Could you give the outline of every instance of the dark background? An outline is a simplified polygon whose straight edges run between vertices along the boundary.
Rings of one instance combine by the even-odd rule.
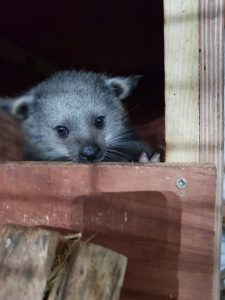
[[[3,38],[31,54],[37,55],[54,64],[56,69],[69,69],[73,68],[91,70],[98,72],[105,72],[116,75],[144,74],[144,76],[134,94],[126,102],[132,121],[135,126],[144,124],[164,114],[164,92],[163,29],[163,0],[151,1],[147,0],[131,1],[126,0],[116,1],[75,1],[71,2],[65,1],[56,2],[50,1],[15,1],[0,2],[0,38]],[[22,63],[15,63],[11,57],[3,56],[0,50],[0,96],[6,96],[15,95],[22,92],[39,81],[44,79],[52,70],[44,74],[33,67],[32,57],[26,54]]]

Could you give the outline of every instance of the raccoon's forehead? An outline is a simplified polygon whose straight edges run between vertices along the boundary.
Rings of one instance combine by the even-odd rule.
[[[68,94],[64,94],[58,95],[47,95],[44,99],[38,100],[37,107],[39,107],[41,111],[46,111],[49,115],[57,113],[61,115],[65,115],[70,116],[68,115],[87,114],[93,114],[106,113],[113,105],[107,102],[104,98],[94,97],[93,96],[89,97],[88,96],[84,97],[79,97],[75,95]]]
[[[34,90],[35,95],[40,98],[45,97],[54,97],[58,95],[66,97],[74,97],[78,100],[81,98],[86,98],[92,96],[96,97],[109,95],[109,91],[100,76],[93,76],[93,74],[89,74],[71,73],[59,73],[36,86]]]
[[[38,118],[51,120],[55,122],[57,121],[60,122],[78,120],[76,119],[83,120],[88,119],[92,117],[96,117],[100,115],[110,115],[114,116],[122,113],[119,101],[111,101],[103,97],[95,97],[95,95],[79,95],[71,93],[64,92],[62,93],[48,93],[41,97],[37,99],[37,105],[35,106],[35,110]]]
[[[58,114],[60,118],[72,118],[80,115],[84,117],[91,114],[93,115],[106,114],[110,111],[112,112],[121,111],[123,105],[109,93],[108,89],[105,89],[102,85],[90,80],[67,80],[63,77],[61,82],[57,76],[57,80],[50,80],[42,83],[33,90],[36,106],[38,111],[50,117],[54,115]]]
[[[44,105],[57,105],[57,103],[62,104],[69,106],[96,105],[102,105],[106,104],[109,105],[113,100],[110,94],[99,88],[89,88],[85,86],[80,86],[76,88],[73,86],[69,88],[64,86],[60,86],[56,88],[42,89],[37,89],[34,93],[35,101]]]

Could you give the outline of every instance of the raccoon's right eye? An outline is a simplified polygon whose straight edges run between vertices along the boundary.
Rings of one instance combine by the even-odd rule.
[[[54,128],[58,136],[62,138],[66,138],[67,137],[69,133],[69,129],[67,127],[59,125],[60,126],[57,126]]]

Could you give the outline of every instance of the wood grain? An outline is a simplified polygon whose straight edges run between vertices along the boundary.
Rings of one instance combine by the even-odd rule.
[[[118,300],[123,282],[127,263],[127,258],[120,254],[95,244],[78,240],[68,240],[56,232],[36,227],[24,227],[12,225],[7,225],[3,230],[0,236],[0,299],[4,300],[8,299],[27,300],[25,299],[40,300],[47,299],[82,300],[91,299],[95,300],[104,299]],[[66,261],[61,262],[64,256]],[[56,265],[58,268],[56,272]]]
[[[59,241],[59,236],[57,233],[48,231],[43,229],[36,229],[36,230],[11,226],[7,226],[2,233],[0,237],[0,299],[4,300],[8,299],[27,300],[42,300],[43,298],[48,276],[50,272],[55,256],[56,248]]]
[[[224,0],[219,0],[179,1],[164,0],[165,16],[165,61],[166,83],[166,137],[167,151],[166,160],[169,162],[195,162],[213,163],[217,166],[216,225],[214,260],[215,265],[214,288],[214,299],[219,299],[219,275],[221,223],[221,209],[223,178],[223,144],[224,136],[223,132],[224,128],[223,118],[224,112],[223,106],[224,70],[223,56],[224,38]]]
[[[190,166],[161,164],[157,165],[144,165],[126,164],[122,165],[110,164],[91,165],[20,163],[1,163],[0,168],[0,227],[9,222],[24,225],[38,225],[57,228],[64,232],[70,233],[81,231],[84,237],[89,237],[95,234],[92,242],[111,249],[128,257],[128,266],[122,291],[121,299],[160,300],[168,299],[197,300],[213,300],[212,286],[214,265],[214,231],[216,211],[215,204],[215,186],[216,182],[215,169],[208,166],[203,167],[195,164]],[[176,180],[181,177],[187,178],[188,184],[184,190],[176,188]]]
[[[164,29],[165,51],[165,104],[166,108],[165,115],[166,133],[165,131],[166,147],[166,162],[199,162],[199,19],[198,15],[199,11],[198,7],[199,3],[195,0],[184,0],[180,1],[174,0],[164,0],[164,16],[165,22]]]
[[[83,300],[90,299],[97,300],[101,299],[108,300],[119,300],[124,278],[126,268],[127,260],[125,257],[115,252],[100,246],[80,241],[74,251],[69,262],[70,268],[68,272],[67,278],[65,281],[65,286],[62,295],[62,300]]]
[[[216,227],[215,244],[215,252],[214,295],[214,299],[219,299],[220,295],[220,247],[222,223],[222,192],[223,182],[224,160],[223,154],[224,136],[224,58],[224,0],[199,0],[200,32],[200,162],[216,164],[217,170],[217,184],[216,207],[217,208],[215,229]]]

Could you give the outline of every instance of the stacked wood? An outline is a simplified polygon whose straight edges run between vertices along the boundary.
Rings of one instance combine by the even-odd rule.
[[[3,229],[0,239],[0,299],[35,300],[82,300],[89,299],[98,300],[102,299],[106,300],[110,299],[115,300],[119,299],[120,293],[124,278],[127,261],[126,257],[113,251],[80,239],[79,235],[73,235],[68,238],[64,237],[58,233],[41,228],[21,227],[12,225],[8,225]]]
[[[23,159],[22,156],[23,136],[21,131],[18,126],[18,122],[17,124],[13,119],[2,113],[0,113],[0,124],[1,128],[0,133],[0,161],[4,161],[8,160],[19,161]]]

